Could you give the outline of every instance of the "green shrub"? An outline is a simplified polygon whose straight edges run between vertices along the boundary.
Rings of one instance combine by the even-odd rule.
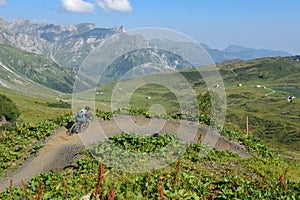
[[[4,116],[6,120],[12,122],[16,120],[20,115],[20,113],[18,109],[17,108],[16,104],[10,99],[4,95],[0,94],[0,117]]]
[[[48,106],[48,107],[57,108],[71,108],[71,104],[61,101],[55,103],[51,103],[47,102]]]
[[[211,116],[212,109],[211,96],[209,92],[204,92],[206,93],[201,93],[198,95],[199,111],[199,121],[209,125],[210,124]]]

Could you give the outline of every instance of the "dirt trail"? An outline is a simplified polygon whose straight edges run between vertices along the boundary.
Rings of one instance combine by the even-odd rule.
[[[64,166],[68,165],[74,158],[77,152],[84,148],[77,134],[71,137],[66,134],[67,129],[63,128],[60,128],[47,140],[45,145],[39,152],[36,157],[34,157],[28,160],[19,168],[14,172],[4,175],[0,180],[0,192],[4,191],[9,185],[11,179],[14,185],[21,185],[21,181],[27,182],[33,177],[41,173],[47,172],[51,170],[62,170]]]
[[[79,151],[83,149],[90,144],[101,141],[108,137],[121,134],[125,132],[128,133],[151,134],[157,133],[162,134],[166,133],[171,134],[175,134],[182,140],[194,143],[201,142],[205,145],[214,147],[221,150],[227,150],[238,153],[244,157],[252,156],[242,146],[223,137],[209,130],[208,127],[200,126],[196,123],[186,121],[155,119],[150,119],[143,117],[120,116],[115,118],[112,120],[94,120],[86,131],[77,135],[70,136],[66,134],[67,129],[63,127],[59,129],[48,138],[44,147],[39,152],[37,156],[28,160],[19,168],[14,172],[6,175],[0,179],[0,192],[4,191],[9,185],[10,180],[12,180],[14,185],[21,185],[21,181],[27,182],[33,177],[41,173],[47,172],[51,170],[62,170],[65,166],[69,165]]]

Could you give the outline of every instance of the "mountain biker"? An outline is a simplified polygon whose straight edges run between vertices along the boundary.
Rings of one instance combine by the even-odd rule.
[[[80,122],[80,128],[88,119],[92,120],[92,119],[91,115],[89,111],[91,108],[88,106],[86,106],[80,110],[77,114],[75,118],[77,122]]]

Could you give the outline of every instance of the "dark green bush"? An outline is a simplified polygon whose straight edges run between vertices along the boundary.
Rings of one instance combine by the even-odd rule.
[[[48,106],[48,107],[57,108],[71,108],[71,104],[61,101],[55,103],[51,103],[47,102]]]
[[[11,122],[15,121],[20,114],[20,113],[15,103],[10,99],[4,95],[0,94],[0,117],[5,117],[6,120],[10,122]]]

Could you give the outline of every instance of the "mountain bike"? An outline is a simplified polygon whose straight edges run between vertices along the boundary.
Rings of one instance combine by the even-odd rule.
[[[89,125],[89,121],[87,120],[85,121],[76,121],[71,127],[68,131],[69,135],[72,135],[77,133],[81,133],[85,131],[88,127]]]

